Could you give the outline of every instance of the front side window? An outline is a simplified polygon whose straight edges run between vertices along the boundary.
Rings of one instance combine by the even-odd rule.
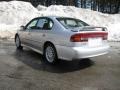
[[[36,19],[34,20],[29,24],[28,24],[26,28],[29,29],[35,29],[36,27],[37,21],[39,20]]]
[[[66,28],[74,28],[78,27],[89,26],[88,24],[80,20],[71,18],[57,18],[58,21]]]

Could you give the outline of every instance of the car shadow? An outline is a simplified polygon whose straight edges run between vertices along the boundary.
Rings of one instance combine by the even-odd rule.
[[[59,63],[55,65],[51,65],[45,62],[45,61],[41,54],[34,52],[35,51],[24,49],[26,50],[16,50],[14,56],[16,59],[29,66],[33,68],[34,69],[39,70],[46,71],[54,73],[64,73],[76,71],[84,69],[92,66],[94,63],[92,60],[88,59],[75,60],[71,61],[59,60]]]

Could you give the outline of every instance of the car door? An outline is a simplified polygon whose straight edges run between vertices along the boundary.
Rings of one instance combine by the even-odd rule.
[[[52,42],[52,44],[55,37],[54,36],[55,34],[53,33],[55,33],[53,29],[53,27],[54,23],[52,19],[48,18],[46,18],[46,22],[45,20],[42,30],[42,36],[43,40],[42,38],[43,42],[48,41]]]
[[[45,24],[46,20],[45,18],[39,18],[37,23],[34,29],[30,30],[31,40],[32,47],[33,47],[38,50],[41,51],[42,51],[42,46],[44,42],[43,41],[43,31],[42,33],[44,22]]]
[[[27,46],[31,46],[32,48],[32,42],[31,35],[31,31],[34,31],[36,29],[36,25],[38,21],[38,19],[36,18],[32,20],[25,26],[25,29],[23,33],[24,37],[23,35],[24,38],[23,43],[27,45]]]
[[[45,17],[42,17],[41,19],[40,17],[36,25],[36,30],[35,28],[32,32],[31,30],[31,38],[32,36],[31,40],[32,38],[32,43],[34,47],[38,50],[42,51],[43,50],[43,46],[46,40],[46,39],[48,32],[47,30],[49,30],[49,26],[50,22],[49,24],[49,19]]]

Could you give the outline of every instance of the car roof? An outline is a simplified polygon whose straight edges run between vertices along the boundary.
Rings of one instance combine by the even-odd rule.
[[[40,17],[35,17],[38,18],[44,18],[45,17],[53,19],[58,18],[73,18],[71,17],[60,16],[42,16]]]

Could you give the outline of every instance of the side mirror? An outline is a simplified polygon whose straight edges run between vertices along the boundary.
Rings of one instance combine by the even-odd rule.
[[[20,30],[23,31],[25,30],[25,26],[20,26]]]

